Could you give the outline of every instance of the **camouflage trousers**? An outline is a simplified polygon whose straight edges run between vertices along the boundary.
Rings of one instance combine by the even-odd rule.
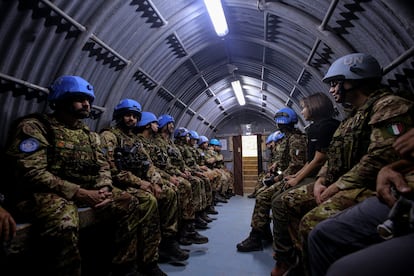
[[[203,206],[205,206],[206,201],[206,197],[204,185],[204,181],[200,178],[196,176],[192,175],[189,178],[190,183],[191,183],[193,195],[193,201],[195,213],[200,211],[203,210]]]
[[[218,172],[218,171],[208,168],[204,173],[209,179],[210,181],[211,190],[214,191],[216,191],[218,186],[220,185],[219,180],[220,182],[220,175]]]
[[[219,189],[218,192],[222,194],[225,194],[229,189],[233,187],[232,178],[231,174],[227,171],[223,169],[219,169],[219,171],[221,175],[221,184]]]
[[[307,246],[307,238],[311,230],[320,222],[347,208],[356,204],[373,195],[373,191],[366,188],[354,189],[341,191],[332,196],[331,198],[317,206],[314,196],[313,191],[314,182],[313,182],[285,192],[276,199],[274,203],[278,207],[271,209],[274,210],[275,225],[277,229],[274,234],[280,236],[275,236],[275,246],[276,252],[282,254],[292,250],[295,248],[305,254]],[[282,241],[281,237],[285,238]]]
[[[192,186],[190,182],[184,178],[180,176],[181,177],[177,177],[179,182],[178,187],[178,199],[179,219],[182,220],[193,220],[195,217],[195,210],[193,200],[193,195]]]
[[[173,184],[170,183],[162,185],[162,191],[160,196],[158,199],[158,207],[160,218],[161,234],[163,238],[176,237],[178,230],[178,220],[179,216],[178,207],[178,188],[173,185]]]
[[[271,200],[274,194],[280,193],[282,187],[282,183],[278,182],[269,187],[265,186],[258,190],[256,197],[255,204],[253,212],[251,221],[251,225],[252,229],[261,230],[270,225],[270,220]]]
[[[200,174],[196,175],[198,176],[202,179],[204,183],[205,201],[202,205],[204,206],[203,210],[208,206],[212,205],[213,204],[212,187],[212,179],[211,181],[209,175],[207,172],[201,171]]]
[[[134,196],[139,200],[139,214],[140,212],[139,221],[138,233],[137,256],[137,264],[147,264],[158,261],[158,249],[161,239],[160,223],[160,219],[157,200],[151,193],[140,189],[132,188],[128,188],[127,191]]]
[[[38,246],[34,250],[39,260],[43,275],[81,275],[81,257],[79,245],[79,222],[78,207],[75,202],[67,200],[55,194],[47,193],[37,193],[33,195],[33,200],[28,201],[21,204],[24,208],[20,210],[24,216],[29,218],[33,225]],[[110,232],[113,236],[107,238],[104,242],[107,249],[113,265],[119,265],[131,263],[136,261],[137,236],[137,230],[139,226],[140,214],[138,206],[138,201],[136,198],[129,196],[124,192],[118,189],[113,189],[113,201],[102,207],[95,209],[95,216],[104,223],[98,227],[103,231],[113,228]]]
[[[253,194],[257,194],[258,190],[265,186],[263,183],[264,178],[266,177],[266,173],[263,172],[259,174],[257,182],[254,189]]]

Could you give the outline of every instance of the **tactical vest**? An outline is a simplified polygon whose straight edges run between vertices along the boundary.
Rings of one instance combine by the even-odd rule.
[[[118,170],[124,170],[132,172],[135,175],[143,179],[147,179],[147,174],[151,164],[151,161],[148,157],[144,150],[143,144],[139,140],[132,137],[127,136],[120,128],[114,128],[110,131],[116,136],[117,140],[117,146],[114,150],[114,157],[116,166]]]
[[[85,188],[94,187],[99,174],[100,167],[97,156],[98,146],[98,136],[85,127],[76,132],[72,130],[63,127],[55,120],[51,117],[45,114],[37,114],[32,116],[40,121],[47,128],[49,146],[47,149],[48,169],[51,173],[58,176],[63,179],[80,185]]]
[[[370,142],[371,128],[368,124],[371,117],[371,111],[375,102],[385,94],[381,93],[369,99],[365,105],[368,106],[363,110],[357,110],[354,116],[352,116],[341,123],[333,135],[327,154],[328,165],[327,176],[327,184],[331,184],[342,175],[348,171],[367,153]]]
[[[172,142],[168,144],[167,152],[169,157],[170,157],[171,163],[173,166],[177,167],[181,170],[185,168],[185,164],[181,153],[177,146],[175,145]]]
[[[161,148],[150,139],[145,138],[143,135],[139,134],[138,137],[144,145],[147,151],[150,155],[152,161],[157,168],[164,169],[167,167],[168,163],[168,155],[161,150]]]

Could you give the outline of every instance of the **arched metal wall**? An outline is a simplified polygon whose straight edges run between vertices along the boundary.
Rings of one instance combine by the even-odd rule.
[[[110,122],[113,108],[121,98],[130,97],[140,101],[144,108],[157,114],[169,113],[176,118],[177,124],[191,128],[207,136],[219,135],[225,126],[239,123],[240,114],[247,112],[271,124],[275,110],[287,105],[299,112],[299,98],[318,91],[327,92],[327,86],[320,80],[334,59],[351,52],[367,52],[377,57],[384,69],[384,82],[396,90],[403,86],[412,89],[414,74],[414,13],[409,0],[314,0],[261,0],[257,1],[235,0],[222,0],[229,26],[229,34],[223,38],[217,37],[211,25],[202,0],[104,0],[100,1],[90,0],[0,0],[0,100],[2,120],[0,137],[2,146],[11,120],[28,113],[48,109],[45,100],[50,82],[61,74],[77,74],[87,79],[95,86],[97,95],[95,110],[100,117],[87,123],[96,131]],[[246,106],[238,106],[229,83],[235,78],[241,79],[247,102]]]

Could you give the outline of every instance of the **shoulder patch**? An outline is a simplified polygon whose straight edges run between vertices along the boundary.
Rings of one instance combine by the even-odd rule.
[[[391,134],[395,136],[401,135],[400,134],[405,132],[405,126],[401,123],[394,123],[387,126],[387,131]]]
[[[21,142],[19,146],[20,151],[26,153],[30,153],[36,151],[39,147],[40,144],[38,140],[34,138],[29,138],[22,141]]]

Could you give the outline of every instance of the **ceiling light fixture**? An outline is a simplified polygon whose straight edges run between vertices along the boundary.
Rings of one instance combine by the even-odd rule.
[[[245,99],[240,82],[241,81],[237,80],[231,82],[232,87],[238,101],[239,105],[244,106],[246,102],[245,103]]]
[[[228,32],[228,28],[221,2],[221,0],[204,0],[204,2],[217,35],[221,37],[226,35]]]

